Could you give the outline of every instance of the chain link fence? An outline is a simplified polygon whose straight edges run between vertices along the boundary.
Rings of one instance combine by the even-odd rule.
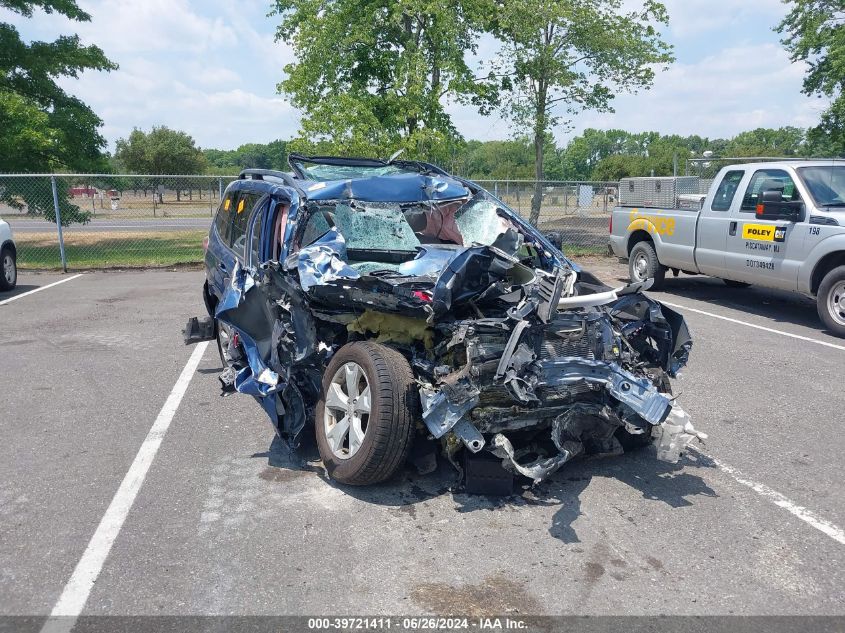
[[[537,225],[542,232],[556,232],[561,235],[564,252],[571,255],[606,254],[608,250],[608,229],[611,212],[618,200],[618,182],[581,182],[543,181],[542,186],[542,200]],[[476,182],[499,198],[526,220],[530,219],[532,203],[535,190],[535,180],[477,180]]]
[[[236,176],[167,175],[27,174],[0,174],[0,217],[9,223],[13,231],[18,253],[18,264],[21,269],[68,269],[169,266],[200,263],[203,258],[202,244],[226,186]],[[609,217],[617,198],[618,183],[574,182],[543,182],[541,210],[537,224],[542,231],[561,233],[565,252],[573,255],[606,254]],[[535,181],[497,180],[478,182],[525,218],[529,220]]]
[[[18,252],[18,264],[21,269],[94,268],[163,266],[203,261],[202,240],[206,236],[223,191],[234,177],[141,175],[18,175],[0,174],[0,217],[11,225]]]

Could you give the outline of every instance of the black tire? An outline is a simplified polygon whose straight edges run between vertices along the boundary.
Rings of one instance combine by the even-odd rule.
[[[820,318],[828,330],[835,335],[845,338],[845,266],[840,266],[827,273],[820,284],[817,296],[817,307]]]
[[[666,269],[659,261],[656,252],[652,243],[648,241],[640,241],[632,249],[629,255],[629,275],[632,282],[639,282],[649,278],[653,278],[654,282],[650,289],[655,290],[660,290],[664,284]]]
[[[16,255],[12,247],[6,246],[0,251],[0,290],[7,291],[16,288],[17,278]]]
[[[740,289],[749,287],[751,285],[750,283],[733,280],[727,279],[722,279],[723,283],[730,288]]]
[[[419,399],[410,365],[400,353],[383,345],[370,342],[354,342],[344,346],[333,356],[324,373],[321,394],[315,413],[315,433],[319,452],[330,477],[342,483],[353,485],[367,485],[390,479],[405,462],[411,450],[415,423],[419,413]],[[363,428],[363,439],[348,457],[343,457],[330,446],[328,426],[341,425],[333,411],[342,410],[329,406],[329,418],[326,414],[329,391],[337,376],[353,363],[362,371],[370,391],[369,414],[360,414],[359,428]],[[338,449],[340,453],[352,451],[352,435],[350,430],[346,436],[346,448],[341,440]]]

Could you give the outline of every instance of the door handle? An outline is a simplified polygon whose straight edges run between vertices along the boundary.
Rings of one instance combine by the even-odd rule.
[[[222,262],[218,264],[219,269],[224,272],[227,272],[227,268],[225,264],[225,263]]]
[[[735,221],[731,221],[729,227],[729,234],[730,236],[734,236],[736,235],[737,227],[737,222]]]

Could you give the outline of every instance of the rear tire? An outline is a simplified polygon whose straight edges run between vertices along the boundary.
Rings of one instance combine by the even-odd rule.
[[[749,287],[752,284],[744,282],[728,279],[722,279],[723,283],[730,288],[740,289]]]
[[[318,449],[329,476],[343,484],[366,485],[384,481],[392,477],[407,459],[411,449],[415,424],[419,410],[419,399],[414,386],[414,378],[408,361],[398,352],[383,345],[370,342],[356,342],[345,345],[331,359],[324,374],[321,395],[316,407],[315,428]]]
[[[845,338],[845,266],[840,266],[830,271],[823,279],[819,287],[817,298],[817,307],[819,315],[828,330],[837,336]]]
[[[7,246],[0,251],[0,289],[5,291],[14,289],[16,287],[17,277],[16,256],[11,247]]]
[[[652,278],[654,282],[650,289],[657,290],[661,289],[665,281],[666,267],[660,264],[653,244],[648,241],[640,241],[632,249],[629,256],[629,275],[632,282],[640,282]]]

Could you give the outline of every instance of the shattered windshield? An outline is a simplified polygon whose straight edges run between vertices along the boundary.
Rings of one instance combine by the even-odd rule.
[[[306,178],[313,181],[322,182],[392,175],[402,173],[417,173],[392,165],[375,166],[343,165],[334,165],[316,164],[308,166],[302,163],[298,163]]]
[[[490,246],[512,226],[500,213],[496,202],[481,195],[468,201],[464,199],[408,205],[393,203],[355,202],[341,202],[334,205],[322,207],[309,218],[302,241],[303,245],[308,245],[335,226],[343,236],[349,249],[358,250],[415,252],[421,244],[450,244],[460,246],[481,245]]]
[[[845,165],[842,166],[822,166],[804,167],[797,170],[818,207],[845,207]]]

